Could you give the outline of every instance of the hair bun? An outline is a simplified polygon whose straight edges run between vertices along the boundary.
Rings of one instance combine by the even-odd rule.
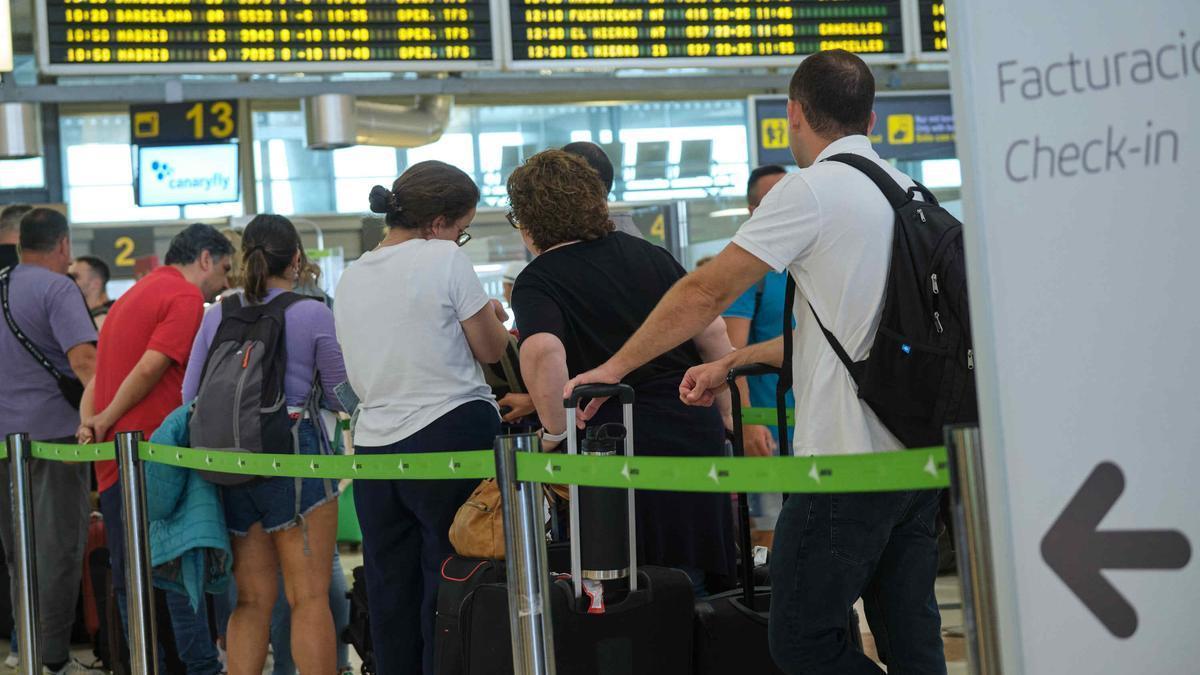
[[[372,213],[386,214],[393,209],[393,193],[382,186],[376,185],[371,190],[369,198],[370,208]]]

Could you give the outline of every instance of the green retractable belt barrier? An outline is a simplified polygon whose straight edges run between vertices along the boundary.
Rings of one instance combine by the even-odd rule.
[[[517,454],[518,479],[531,482],[579,484],[586,486],[698,492],[841,493],[938,489],[949,486],[946,449],[936,448],[852,455],[765,458],[617,456],[571,456],[559,453]],[[307,456],[219,452],[142,443],[138,451],[143,460],[187,468],[269,477],[442,480],[490,478],[496,475],[492,450],[419,454],[353,456]],[[77,446],[33,443],[34,458],[71,462],[113,459],[112,445]]]
[[[361,455],[315,455],[271,454],[207,451],[150,444],[142,444],[139,449],[143,460],[187,468],[255,476],[343,479],[419,479],[424,480],[479,479],[495,476],[494,455],[491,450],[417,454]]]
[[[949,486],[946,448],[938,447],[881,453],[767,458],[618,456],[574,456],[558,453],[517,454],[518,477],[521,481],[574,484],[586,486],[698,492],[841,493],[940,489]],[[209,451],[140,443],[139,456],[144,460],[180,467],[256,476],[343,479],[382,479],[443,480],[492,478],[496,475],[492,450],[392,455],[312,455],[242,453]],[[113,444],[72,445],[36,442],[32,444],[32,457],[50,461],[85,462],[115,459]],[[742,420],[748,424],[774,424],[776,412],[773,408],[745,408]],[[7,449],[0,446],[0,458],[7,457]]]
[[[844,493],[935,489],[948,487],[947,455],[944,447],[866,454],[830,456],[748,458],[708,457],[595,456],[517,453],[518,478],[523,481],[563,483],[602,487],[699,492]]]

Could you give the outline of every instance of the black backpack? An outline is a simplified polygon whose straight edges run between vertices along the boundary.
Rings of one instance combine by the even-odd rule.
[[[229,296],[221,302],[222,319],[209,349],[189,426],[190,443],[193,448],[260,453],[284,453],[296,451],[296,428],[299,422],[290,418],[285,400],[284,379],[287,360],[284,335],[286,309],[297,302],[311,298],[286,291],[265,304],[243,305],[240,294]],[[255,480],[250,476],[201,471],[203,478],[220,485],[237,485]]]
[[[895,211],[894,239],[879,328],[867,359],[854,363],[835,336],[827,329],[809,304],[830,346],[849,371],[858,388],[858,396],[871,407],[879,420],[909,449],[944,444],[944,426],[978,422],[973,347],[968,306],[962,224],[938,204],[933,194],[920,183],[906,191],[877,163],[855,154],[838,154],[826,160],[844,163],[862,172],[876,184]],[[791,361],[791,310],[795,295],[795,283],[789,274],[785,303],[785,364]],[[790,387],[791,370],[786,365],[781,380],[781,392]],[[919,191],[924,201],[913,198]]]

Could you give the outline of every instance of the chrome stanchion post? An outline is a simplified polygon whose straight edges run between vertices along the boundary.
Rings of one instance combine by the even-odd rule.
[[[994,591],[994,582],[983,466],[982,444],[978,427],[953,427],[948,429],[946,435],[951,482],[950,499],[957,549],[957,562],[963,598],[964,628],[970,671],[975,675],[1000,675],[1001,670]]]
[[[516,452],[540,453],[540,437],[535,434],[497,436],[495,443],[497,482],[502,498],[507,566],[507,580],[514,672],[523,675],[555,675],[552,623],[550,618],[549,579],[543,513],[543,495],[541,483],[518,482]]]
[[[35,536],[33,525],[32,498],[28,462],[31,448],[28,434],[9,434],[6,439],[9,460],[14,543],[18,594],[15,616],[18,650],[21,656],[18,672],[24,675],[41,675],[41,661],[38,640],[38,588],[37,584]]]
[[[142,439],[141,432],[121,432],[116,436],[116,449],[122,483],[122,499],[125,539],[126,588],[128,609],[130,657],[132,672],[140,674],[154,673],[157,668],[157,642],[155,632],[154,602],[151,572],[145,497],[145,486],[141,460],[138,456],[138,445]]]

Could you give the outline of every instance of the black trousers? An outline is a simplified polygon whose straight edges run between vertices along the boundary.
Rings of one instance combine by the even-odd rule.
[[[449,528],[458,509],[468,498],[478,483],[477,479],[458,481],[357,480],[353,494],[363,536],[364,562],[371,634],[378,674],[383,675],[434,674],[434,624],[441,563],[454,552],[448,539]],[[500,428],[500,419],[493,404],[477,400],[458,407],[405,440],[383,447],[356,447],[357,455],[481,450],[491,448]]]

